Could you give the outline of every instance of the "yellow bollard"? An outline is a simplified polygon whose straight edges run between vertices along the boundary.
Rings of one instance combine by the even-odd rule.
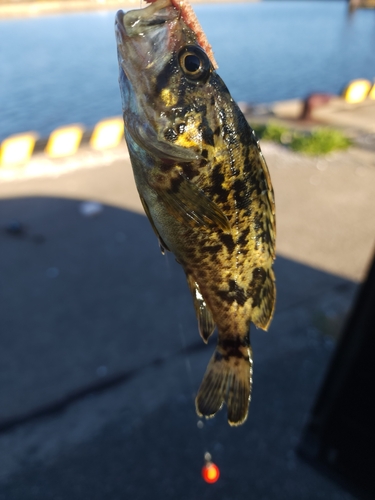
[[[58,157],[62,157],[72,155],[76,152],[80,144],[84,130],[83,126],[77,124],[59,128],[54,130],[51,134],[45,149],[46,154],[54,158]]]
[[[350,82],[344,91],[343,96],[346,102],[351,103],[358,103],[364,101],[367,97],[370,91],[372,85],[370,81],[363,79],[358,79]]]
[[[9,137],[4,140],[1,145],[0,156],[0,166],[5,167],[14,166],[27,163],[32,155],[38,135],[34,132],[29,132],[27,133],[17,134]]]
[[[369,98],[373,100],[375,100],[375,82],[372,86],[372,87],[368,95]]]
[[[114,117],[98,122],[94,129],[90,140],[90,144],[94,149],[99,150],[115,147],[120,143],[123,137],[124,131],[124,126],[122,117]]]

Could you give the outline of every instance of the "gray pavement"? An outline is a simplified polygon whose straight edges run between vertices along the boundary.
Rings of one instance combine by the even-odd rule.
[[[192,303],[183,274],[171,255],[162,256],[153,233],[139,206],[125,150],[104,167],[85,162],[85,152],[81,152],[81,167],[56,177],[48,174],[1,183],[0,188],[0,301],[1,305],[0,330],[0,499],[91,499],[206,498],[239,499],[248,496],[258,499],[350,499],[354,497],[301,461],[295,453],[306,418],[316,396],[342,324],[355,296],[358,281],[363,277],[373,249],[375,210],[375,160],[372,151],[354,150],[321,160],[307,159],[272,145],[263,145],[276,190],[279,253],[276,263],[278,298],[275,318],[268,333],[251,329],[254,352],[254,390],[248,422],[238,430],[227,427],[224,411],[199,429],[192,399],[213,349],[213,341],[206,347],[199,338]],[[204,452],[209,451],[223,473],[217,485],[206,486],[200,476]],[[80,214],[80,202],[91,198],[103,202],[103,210],[94,218]],[[4,229],[15,219],[24,224],[21,234],[11,234]]]

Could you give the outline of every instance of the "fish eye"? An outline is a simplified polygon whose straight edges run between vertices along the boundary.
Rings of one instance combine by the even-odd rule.
[[[185,74],[190,80],[197,81],[201,81],[206,80],[209,74],[211,69],[211,65],[208,57],[204,51],[200,48],[196,46],[185,46],[180,52],[178,58],[181,68]]]
[[[186,54],[184,58],[184,62],[187,72],[194,74],[198,72],[199,71],[201,66],[201,62],[199,58],[194,54]]]

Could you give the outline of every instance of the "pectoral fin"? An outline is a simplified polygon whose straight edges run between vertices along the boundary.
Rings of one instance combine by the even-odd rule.
[[[170,213],[177,219],[192,226],[215,227],[227,233],[231,231],[229,221],[219,206],[208,198],[201,189],[200,189],[193,183],[181,172],[179,172],[173,183],[173,188],[162,188],[154,187]]]
[[[193,297],[194,306],[196,314],[198,320],[198,324],[199,332],[204,342],[207,343],[209,338],[213,332],[215,328],[215,324],[213,319],[212,314],[205,301],[200,291],[199,286],[192,275],[187,274],[187,281],[191,292]]]

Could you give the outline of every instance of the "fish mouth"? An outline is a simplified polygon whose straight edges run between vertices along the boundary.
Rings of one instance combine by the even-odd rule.
[[[121,10],[120,10],[116,13],[115,20],[115,30],[116,38],[118,45],[122,45],[124,42],[127,35],[123,21],[125,13]]]
[[[121,30],[122,29],[125,33],[125,29],[123,24],[123,20],[124,14],[125,14],[123,10],[118,10],[115,17],[115,26],[116,28]]]
[[[179,11],[172,5],[171,0],[157,0],[146,7],[139,9],[131,10],[125,13],[121,9],[116,13],[115,20],[115,28],[116,32],[119,36],[120,40],[137,35],[144,36],[148,30],[155,28],[175,19],[179,16]]]
[[[119,10],[115,17],[115,33],[117,45],[119,63],[128,78],[132,81],[132,74],[135,82],[141,72],[148,69],[156,72],[162,69],[173,50],[180,37],[180,27],[178,22],[180,18],[180,11],[172,5],[171,0],[157,0],[144,8],[127,11]]]

